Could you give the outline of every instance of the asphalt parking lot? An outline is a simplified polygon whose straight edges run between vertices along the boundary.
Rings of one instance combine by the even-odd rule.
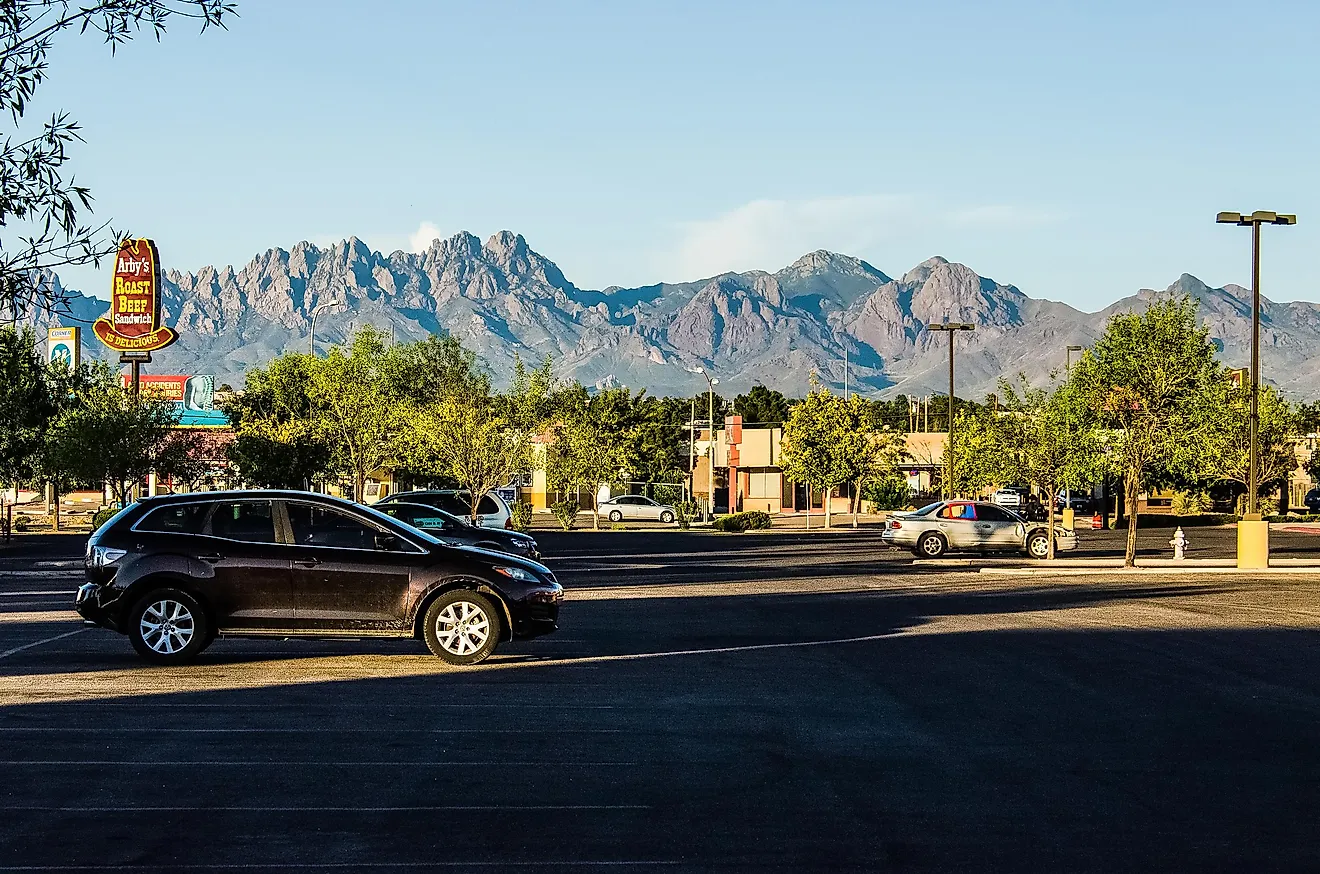
[[[1320,848],[1314,825],[1320,805],[1320,574],[1277,577],[1178,575],[1006,578],[920,566],[879,546],[878,532],[725,536],[671,532],[537,533],[570,594],[558,635],[509,646],[478,668],[451,668],[408,642],[221,640],[192,669],[145,668],[123,637],[80,627],[69,610],[80,539],[28,538],[0,558],[0,871],[719,870],[726,871],[1317,870]],[[1320,558],[1320,535],[1275,536],[1276,552]],[[1190,531],[1195,549],[1231,555],[1232,530]],[[1097,555],[1121,549],[1121,533],[1097,532],[1083,544]],[[1168,532],[1150,532],[1142,550],[1167,550]]]

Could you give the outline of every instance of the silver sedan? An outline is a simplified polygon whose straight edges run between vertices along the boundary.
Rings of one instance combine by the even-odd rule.
[[[612,523],[627,520],[646,520],[667,523],[673,522],[676,517],[676,511],[674,507],[657,503],[649,498],[638,495],[621,495],[602,502],[597,507],[597,515],[607,517]]]
[[[888,520],[882,537],[886,543],[909,549],[921,558],[937,558],[952,550],[998,550],[1024,552],[1033,559],[1047,558],[1049,545],[1047,524],[1028,522],[1007,508],[991,503],[967,501],[941,501],[909,513],[896,513]],[[1056,553],[1077,549],[1077,537],[1073,530],[1057,526],[1054,530]]]

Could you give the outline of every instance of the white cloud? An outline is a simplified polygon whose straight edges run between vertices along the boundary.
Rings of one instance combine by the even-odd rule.
[[[408,239],[409,247],[408,251],[419,252],[426,250],[435,239],[441,239],[446,236],[436,225],[428,221],[423,221],[414,233],[410,235]]]
[[[919,240],[930,240],[938,248],[956,241],[949,231],[995,231],[1036,226],[1059,221],[1060,215],[1043,209],[1017,205],[949,206],[911,195],[865,195],[818,198],[798,201],[764,199],[750,202],[714,218],[683,223],[679,243],[656,260],[666,279],[685,280],[726,272],[754,269],[776,270],[811,250],[824,249],[862,257],[882,249]]]
[[[867,250],[903,226],[913,202],[910,197],[877,195],[819,198],[801,201],[755,200],[713,219],[683,223],[681,239],[673,252],[664,258],[664,267],[673,278],[690,279],[724,272],[754,269],[777,269],[807,252],[823,248],[847,252]]]

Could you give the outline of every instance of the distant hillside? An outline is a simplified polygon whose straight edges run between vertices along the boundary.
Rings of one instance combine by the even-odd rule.
[[[828,384],[842,386],[844,345],[849,347],[853,388],[882,396],[942,392],[947,385],[947,338],[923,331],[928,323],[952,320],[976,323],[976,332],[958,339],[958,392],[975,398],[993,390],[998,377],[1023,371],[1036,380],[1063,366],[1066,345],[1088,345],[1099,335],[1110,313],[1141,306],[1157,292],[1144,289],[1099,313],[1085,313],[1066,305],[1034,298],[936,256],[895,279],[855,257],[816,251],[776,272],[729,273],[692,282],[598,291],[579,289],[549,260],[529,248],[522,236],[504,230],[483,242],[467,232],[434,242],[425,252],[381,254],[354,238],[324,249],[308,243],[264,252],[243,267],[167,273],[165,319],[181,332],[179,344],[157,355],[154,371],[215,374],[218,381],[241,385],[243,371],[287,350],[306,350],[313,307],[329,301],[344,301],[346,309],[322,311],[317,324],[318,345],[342,342],[356,325],[372,322],[404,340],[446,330],[478,352],[498,382],[510,373],[515,352],[530,362],[553,356],[558,373],[589,385],[646,387],[654,394],[692,394],[704,381],[686,371],[700,364],[720,377],[725,393],[741,392],[758,382],[794,395],[806,392],[813,370]],[[1270,302],[1263,307],[1262,352],[1265,377],[1296,397],[1320,397],[1320,305]],[[1250,294],[1236,285],[1214,290],[1186,273],[1167,290],[1194,296],[1227,364],[1242,365],[1249,357]],[[73,292],[65,322],[90,321],[106,309],[104,302]]]

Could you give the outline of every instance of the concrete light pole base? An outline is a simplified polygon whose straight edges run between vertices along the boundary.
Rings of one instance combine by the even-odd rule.
[[[1242,569],[1261,569],[1269,567],[1269,524],[1261,519],[1259,514],[1251,514],[1239,522],[1237,528],[1237,568]]]

